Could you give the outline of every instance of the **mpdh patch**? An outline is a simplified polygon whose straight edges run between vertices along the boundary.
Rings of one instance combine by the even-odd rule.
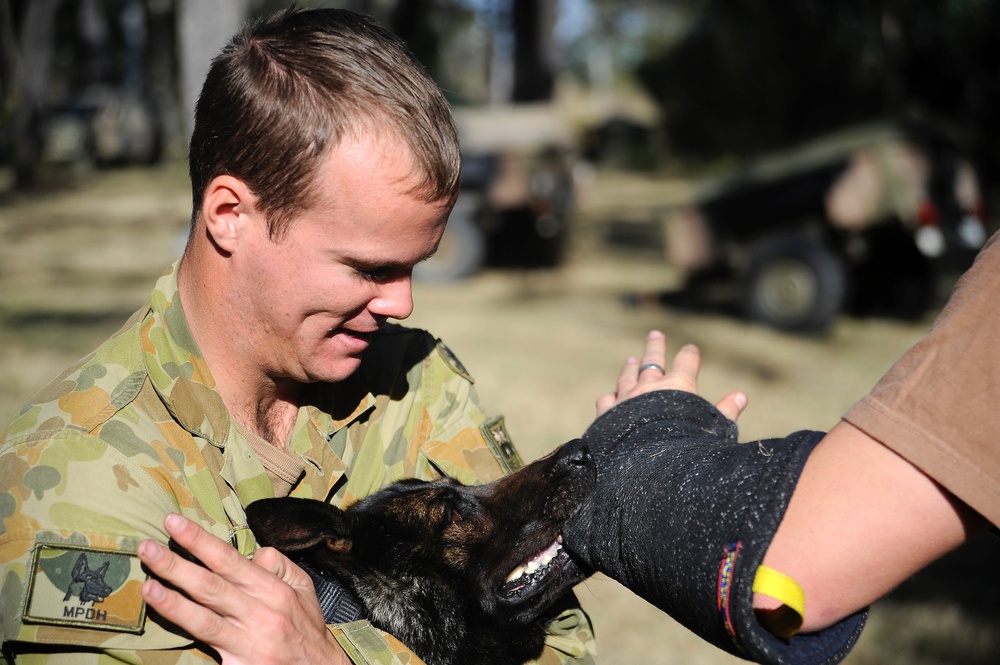
[[[23,622],[137,633],[142,631],[145,615],[145,604],[141,596],[141,586],[147,577],[139,560],[134,554],[81,547],[39,544],[33,552],[27,597],[22,616]]]

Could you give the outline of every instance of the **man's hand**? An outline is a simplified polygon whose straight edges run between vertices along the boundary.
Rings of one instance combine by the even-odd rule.
[[[614,406],[628,399],[651,391],[671,389],[698,394],[697,380],[700,369],[700,350],[692,344],[685,345],[676,354],[669,368],[666,363],[666,338],[660,331],[651,331],[647,337],[645,348],[641,361],[631,358],[627,359],[618,380],[615,392],[601,395],[596,402],[598,417]],[[716,408],[729,419],[735,421],[747,406],[747,396],[742,391],[733,391],[716,404]]]
[[[138,556],[155,576],[143,585],[142,594],[148,605],[162,616],[217,651],[226,665],[297,663],[345,664],[351,662],[327,628],[309,576],[274,548],[263,548],[257,551],[252,561],[245,559],[232,547],[185,518],[172,514],[163,521],[167,532],[174,541],[203,563],[204,567],[187,560],[160,544],[149,540],[139,543]]]

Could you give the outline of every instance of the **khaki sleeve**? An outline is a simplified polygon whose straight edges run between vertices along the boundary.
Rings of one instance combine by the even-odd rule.
[[[213,662],[186,637],[148,615],[139,589],[147,577],[135,553],[138,543],[145,538],[168,541],[161,524],[168,511],[183,512],[196,521],[199,517],[183,506],[147,474],[139,464],[86,432],[66,428],[50,438],[16,438],[0,446],[0,507],[4,517],[0,534],[0,625],[5,658],[16,663],[67,663],[110,662],[175,664]]]
[[[418,464],[417,473],[424,476],[448,475],[465,484],[479,484],[493,481],[521,466],[521,460],[507,432],[503,416],[488,414],[482,406],[470,374],[443,342],[438,342],[435,352],[429,355],[423,369],[422,383],[423,399],[422,408],[426,414],[428,436],[419,442],[421,454],[433,469]]]
[[[366,621],[359,621],[347,624],[330,626],[330,630],[353,662],[362,665],[424,665],[422,661],[394,637],[376,629]],[[537,663],[541,665],[554,665],[562,663],[577,663],[581,665],[596,663],[593,636],[588,619],[581,609],[573,608],[564,612],[553,621],[545,650]]]
[[[421,660],[394,637],[376,629],[368,621],[359,621],[330,627],[332,633],[353,663],[360,665],[424,665]]]

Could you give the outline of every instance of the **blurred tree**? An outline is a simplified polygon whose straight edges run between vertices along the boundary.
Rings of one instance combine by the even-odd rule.
[[[558,0],[398,0],[394,2],[370,3],[371,14],[407,42],[410,48],[455,101],[504,103],[545,101],[552,97],[556,65],[554,35]]]
[[[480,42],[480,48],[488,48],[487,86],[489,102],[499,103],[548,101],[552,96],[555,72],[555,53],[554,32],[558,0],[463,0],[458,3],[472,11],[476,19],[474,24],[465,24],[464,29],[484,30],[486,38]],[[451,23],[450,29],[463,29],[457,23]],[[453,64],[468,67],[468,61]]]
[[[878,31],[879,8],[867,0],[842,0],[836,3],[819,0],[774,0],[765,6],[746,0],[705,0],[691,4],[698,13],[690,31],[676,48],[644,62],[636,71],[650,92],[664,108],[669,139],[674,150],[686,155],[707,156],[733,153],[746,156],[876,114],[882,107],[881,52]]]
[[[161,158],[164,146],[164,110],[175,106],[176,90],[173,57],[175,51],[173,21],[165,32],[163,17],[173,15],[174,0],[0,0],[0,57],[3,63],[2,88],[3,107],[0,116],[0,163],[11,168],[17,189],[31,189],[43,183],[43,176],[57,173],[44,167],[52,164],[75,167],[130,162],[153,163]]]
[[[7,164],[11,161],[10,155],[12,150],[11,133],[6,129],[12,125],[11,118],[13,114],[17,100],[16,92],[17,80],[17,69],[16,34],[10,4],[5,0],[0,0],[0,163]]]
[[[529,102],[546,101],[552,98],[554,79],[553,33],[555,13],[555,0],[512,0],[514,39],[513,66],[513,82],[510,102]]]
[[[610,90],[618,79],[629,76],[644,60],[655,58],[672,48],[686,33],[691,23],[691,3],[677,0],[560,0],[557,33],[559,44],[559,66],[565,71],[574,75],[590,86]]]
[[[439,50],[438,37],[431,24],[430,19],[432,0],[409,0],[405,2],[397,2],[390,14],[387,27],[406,42],[411,50],[424,64],[429,69],[435,69]]]
[[[14,102],[11,135],[12,162],[16,188],[29,189],[36,185],[44,141],[44,127],[48,109],[49,77],[55,49],[55,18],[62,0],[35,0],[29,2],[11,2],[5,13],[9,17],[16,33],[17,51],[11,84]]]
[[[1000,44],[995,37],[1000,26],[1000,0],[773,0],[765,5],[749,0],[674,0],[697,17],[677,47],[649,56],[635,71],[665,111],[666,130],[674,151],[690,157],[749,156],[859,121],[896,117],[918,112],[942,118],[965,130],[967,142],[986,180],[993,183],[1000,172],[1000,129],[991,120],[1000,110]]]
[[[189,137],[196,101],[213,57],[217,54],[230,36],[235,33],[248,14],[248,0],[215,0],[208,2],[201,0],[177,0],[178,43],[177,48],[180,55],[180,81],[182,105],[185,111],[183,121],[185,129],[184,136]]]

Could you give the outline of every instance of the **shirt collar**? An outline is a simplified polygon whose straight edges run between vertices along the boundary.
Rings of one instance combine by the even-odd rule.
[[[178,260],[156,282],[150,297],[151,311],[140,332],[140,340],[150,381],[166,407],[178,423],[194,435],[199,436],[219,447],[224,447],[230,428],[230,416],[216,387],[216,383],[193,337],[182,308],[177,285]]]

